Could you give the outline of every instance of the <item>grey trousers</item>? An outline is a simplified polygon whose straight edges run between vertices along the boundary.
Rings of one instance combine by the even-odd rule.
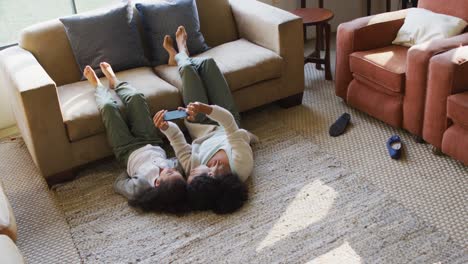
[[[96,101],[102,117],[103,122],[105,127],[108,140],[118,161],[126,168],[128,158],[133,151],[148,144],[159,146],[163,143],[152,120],[149,108],[143,94],[138,92],[126,82],[121,82],[116,85],[115,91],[125,105],[127,117],[129,124],[127,124],[122,116],[120,111],[117,106],[117,102],[113,98],[109,89],[101,85],[96,88],[95,95]]]
[[[215,62],[212,58],[190,58],[184,53],[178,53],[175,58],[177,62],[183,85],[182,93],[184,104],[187,105],[192,102],[199,102],[207,104],[215,104],[229,110],[240,127],[240,115],[236,107],[230,90],[226,80]],[[196,118],[196,123],[209,124],[217,124],[202,114],[199,114]]]

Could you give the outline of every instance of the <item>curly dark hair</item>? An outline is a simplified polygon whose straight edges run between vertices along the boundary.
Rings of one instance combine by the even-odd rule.
[[[231,213],[241,208],[248,198],[248,190],[246,184],[240,180],[236,174],[229,173],[224,175],[217,175],[213,177],[208,176],[208,174],[203,174],[196,177],[187,185],[188,195],[188,199],[191,209],[196,210],[211,210],[217,214],[224,214]]]
[[[156,212],[162,212],[180,215],[184,214],[188,212],[187,199],[187,182],[183,179],[172,179],[161,182],[161,183],[158,187],[150,189],[132,200],[129,200],[129,204],[134,207],[138,207],[147,212],[151,211]]]

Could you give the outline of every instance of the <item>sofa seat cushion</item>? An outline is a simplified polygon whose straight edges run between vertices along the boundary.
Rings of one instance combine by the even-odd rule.
[[[466,93],[461,93],[452,95],[448,97],[447,112],[448,117],[453,120],[453,122],[461,126],[466,129],[468,129],[468,92],[464,92]]]
[[[64,122],[70,142],[72,142],[101,133],[105,132],[105,128],[102,121],[94,96],[94,88],[86,81],[82,81],[58,87],[58,93]],[[175,109],[180,106],[182,101],[178,90],[174,87],[160,78],[148,67],[142,67],[116,73],[117,77],[122,81],[127,81],[137,90],[144,94],[150,107],[152,114],[161,109]],[[112,92],[121,109],[123,108],[123,104],[115,93],[116,92]],[[107,86],[107,82],[104,77],[101,81]]]
[[[0,181],[0,235],[6,235],[10,237],[13,241],[16,241],[17,235],[17,227],[15,218],[13,212],[13,210],[10,204],[4,191],[2,183]]]
[[[252,43],[244,39],[240,39],[235,41],[229,42],[213,48],[193,57],[204,57],[213,58],[224,75],[232,91],[235,91],[259,82],[280,77],[282,68],[282,58],[272,51]],[[156,73],[162,78],[178,88],[182,89],[182,82],[180,78],[178,70],[176,66],[161,65],[154,68]]]
[[[402,93],[404,90],[406,67],[406,60],[408,48],[402,46],[392,45],[386,47],[372,50],[355,52],[350,55],[350,63],[351,71],[354,73],[364,77],[378,84],[392,92]]]

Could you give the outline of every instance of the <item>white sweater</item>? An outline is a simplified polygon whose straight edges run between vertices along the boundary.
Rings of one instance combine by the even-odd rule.
[[[231,170],[238,175],[243,182],[249,177],[253,169],[253,153],[250,146],[251,138],[247,131],[238,127],[231,113],[227,110],[219,106],[213,105],[213,112],[208,117],[217,122],[221,126],[204,125],[186,122],[186,126],[190,134],[195,137],[191,145],[188,144],[179,128],[176,124],[169,122],[169,128],[162,132],[166,135],[169,140],[182,167],[187,175],[190,173],[191,169],[207,162],[217,151],[221,149],[225,150],[230,162]]]
[[[166,158],[166,153],[160,146],[147,145],[136,150],[131,153],[128,159],[127,167],[127,171],[118,176],[114,184],[115,191],[129,199],[133,199],[150,188],[154,188],[154,184],[157,178],[159,177],[161,168],[167,168],[175,166],[173,161]]]

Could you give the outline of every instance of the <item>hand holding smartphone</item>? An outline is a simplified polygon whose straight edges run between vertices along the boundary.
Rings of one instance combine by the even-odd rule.
[[[164,116],[164,120],[167,121],[179,119],[186,118],[187,116],[187,114],[185,110],[173,110],[175,111],[170,111],[165,113]]]

